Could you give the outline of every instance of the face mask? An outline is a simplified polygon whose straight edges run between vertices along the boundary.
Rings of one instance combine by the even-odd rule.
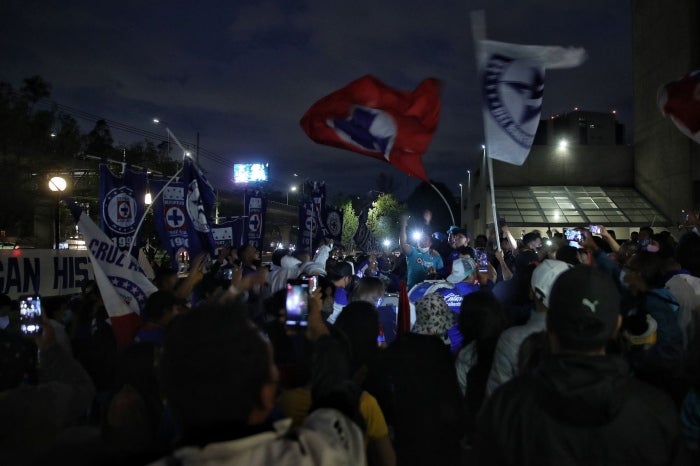
[[[429,247],[423,247],[419,248],[419,250],[421,253],[428,253],[429,251]]]
[[[0,329],[5,329],[9,326],[10,322],[10,320],[9,316],[4,316],[0,317]]]

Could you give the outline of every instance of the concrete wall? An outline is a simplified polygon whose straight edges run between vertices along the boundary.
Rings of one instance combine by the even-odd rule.
[[[494,181],[497,187],[522,186],[559,186],[563,185],[596,186],[634,186],[634,158],[631,146],[613,145],[604,146],[586,145],[570,145],[562,150],[555,145],[534,146],[526,162],[521,167],[494,160]]]
[[[700,2],[696,0],[675,0],[671,2],[661,2],[657,0],[634,0],[632,6],[633,30],[634,113],[635,187],[670,219],[676,219],[681,209],[697,205],[700,199],[692,200],[692,182],[699,179],[700,151],[697,144],[682,134],[671,121],[662,116],[657,105],[657,93],[659,86],[682,76],[692,70],[700,68]]]

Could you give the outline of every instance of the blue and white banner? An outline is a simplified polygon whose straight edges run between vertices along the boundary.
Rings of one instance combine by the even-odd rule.
[[[341,209],[335,206],[326,206],[325,213],[325,218],[326,236],[330,237],[337,243],[341,243],[343,224],[343,213]]]
[[[504,43],[486,40],[480,40],[478,47],[478,58],[481,88],[483,97],[483,115],[488,157],[521,166],[526,160],[533,142],[540,118],[544,88],[545,68],[566,68],[578,66],[586,59],[586,51],[581,48],[567,48],[555,46],[535,46]]]
[[[238,247],[242,244],[245,225],[245,218],[237,218],[232,220],[220,223],[213,226],[212,231],[213,237],[217,247],[227,246],[228,247]]]
[[[260,251],[264,248],[263,240],[264,238],[264,227],[266,211],[266,200],[262,192],[258,190],[246,190],[244,198],[244,207],[245,217],[247,220],[244,235],[244,240],[243,244],[250,244]]]
[[[318,225],[312,199],[306,199],[299,204],[299,221],[298,238],[296,248],[298,250],[305,250],[313,255],[314,249],[313,239],[316,237],[318,229]]]
[[[179,255],[186,251],[191,258],[202,252],[213,253],[216,246],[212,233],[211,211],[215,201],[215,195],[213,189],[194,162],[190,157],[186,156],[184,160],[182,182],[173,182],[166,186],[166,181],[151,181],[152,188],[158,192],[163,191],[161,195],[156,199],[152,208],[156,229],[171,259],[172,266],[177,269]]]
[[[140,269],[137,259],[120,250],[95,224],[80,208],[76,203],[71,201],[69,207],[80,230],[84,237],[96,282],[98,286],[116,338],[119,345],[124,346],[131,343],[140,323],[140,315],[148,296],[157,290]]]
[[[100,164],[100,197],[101,229],[120,250],[128,250],[137,227],[146,210],[144,200],[147,189],[147,175],[143,172],[135,172],[127,168],[121,177],[113,175],[106,164]],[[136,254],[139,247],[135,247],[131,250]]]
[[[305,191],[312,202],[313,210],[316,226],[313,237],[314,245],[317,246],[328,234],[328,230],[325,223],[326,215],[326,189],[325,182],[313,181],[307,181]]]

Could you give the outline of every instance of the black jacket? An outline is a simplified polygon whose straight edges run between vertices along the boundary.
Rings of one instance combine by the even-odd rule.
[[[616,356],[589,356],[557,355],[550,358],[533,374],[516,378],[496,390],[483,408],[477,420],[475,446],[480,464],[497,465],[647,465],[682,464],[682,442],[680,437],[677,412],[671,399],[660,391],[631,377],[626,362]]]

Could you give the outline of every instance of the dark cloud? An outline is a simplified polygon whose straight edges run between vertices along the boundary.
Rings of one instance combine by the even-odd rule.
[[[189,142],[199,130],[202,146],[229,161],[268,160],[273,174],[273,189],[286,189],[295,171],[327,181],[332,190],[348,192],[371,190],[380,171],[388,172],[408,191],[417,183],[381,162],[313,143],[300,131],[299,118],[314,101],[365,74],[373,74],[392,86],[411,90],[427,77],[440,77],[444,84],[440,126],[424,159],[429,175],[457,190],[468,168],[478,161],[483,134],[469,11],[485,8],[489,39],[528,44],[579,46],[587,49],[589,58],[580,68],[547,72],[543,115],[566,112],[576,107],[603,112],[615,108],[631,135],[631,41],[629,0],[615,1],[562,2],[557,0],[491,1],[358,0],[353,2],[318,0],[297,1],[177,2],[100,2],[77,0],[70,2],[31,2],[10,0],[4,7],[6,21],[0,33],[0,78],[17,86],[26,77],[38,73],[53,84],[53,98],[62,104],[155,132],[149,121],[156,115],[167,121],[174,132]],[[228,185],[228,168],[220,160],[203,157],[203,164],[216,186]],[[114,133],[115,141],[127,141],[133,135]]]

